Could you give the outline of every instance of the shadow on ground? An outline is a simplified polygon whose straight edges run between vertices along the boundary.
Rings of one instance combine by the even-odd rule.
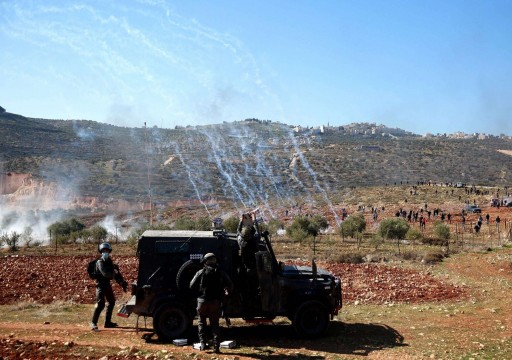
[[[346,354],[366,356],[373,352],[388,348],[407,346],[402,335],[392,328],[383,324],[345,323],[333,321],[328,331],[324,336],[316,339],[301,339],[297,337],[289,324],[270,324],[233,326],[229,328],[222,327],[221,333],[223,339],[235,340],[237,344],[237,349],[223,349],[223,354],[245,356],[258,359],[270,357],[274,359],[282,359],[289,358],[291,354],[298,358],[321,359],[330,354]],[[197,327],[193,327],[194,334],[189,342],[197,342]],[[151,334],[146,334],[142,337],[151,342],[155,341]],[[323,354],[303,354],[304,349],[313,352],[325,353]],[[243,351],[247,348],[253,348],[250,352]]]

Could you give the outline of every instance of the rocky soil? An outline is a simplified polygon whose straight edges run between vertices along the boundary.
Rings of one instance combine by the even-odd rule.
[[[0,257],[0,276],[2,283],[0,290],[0,304],[14,304],[21,301],[32,301],[45,304],[60,300],[89,304],[94,303],[94,281],[89,278],[86,272],[87,263],[92,258],[85,256],[14,256]],[[325,268],[341,278],[343,282],[343,299],[345,303],[383,304],[388,303],[415,303],[458,299],[465,297],[465,289],[461,287],[444,282],[430,275],[428,271],[418,271],[380,264],[347,264],[319,263],[318,266]],[[125,257],[119,256],[114,259],[118,264],[127,282],[135,281],[138,262],[137,257]],[[114,284],[114,290],[119,297],[122,293],[122,288]]]

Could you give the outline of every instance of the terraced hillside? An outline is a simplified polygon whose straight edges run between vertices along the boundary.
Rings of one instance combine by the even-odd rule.
[[[154,201],[163,203],[185,199],[195,199],[200,202],[212,199],[233,201],[245,207],[270,200],[285,202],[297,197],[304,198],[311,196],[332,197],[345,188],[424,181],[506,186],[512,184],[512,156],[497,150],[512,150],[512,141],[495,137],[483,140],[472,139],[456,140],[443,137],[427,138],[403,132],[398,136],[382,133],[374,135],[353,134],[337,127],[329,127],[322,133],[312,130],[295,133],[289,125],[266,121],[250,120],[214,125],[171,129],[147,128],[125,128],[88,121],[77,121],[33,119],[4,112],[0,117],[0,159],[3,172],[31,173],[40,178],[70,187],[83,196],[139,201],[147,198],[150,190]]]

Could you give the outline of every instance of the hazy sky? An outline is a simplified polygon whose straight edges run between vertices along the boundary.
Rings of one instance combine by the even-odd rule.
[[[169,1],[161,0],[120,1],[94,1],[0,0],[0,105],[8,111],[27,116],[60,119],[87,119],[119,125],[141,127],[144,123],[170,128],[176,125],[193,125],[256,118],[307,126],[347,124],[353,122],[373,122],[420,133],[481,132],[512,135],[512,1],[478,0],[369,1],[361,0],[262,0],[254,1],[232,0]]]

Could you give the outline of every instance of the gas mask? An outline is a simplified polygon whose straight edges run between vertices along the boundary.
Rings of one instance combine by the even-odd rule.
[[[212,259],[208,259],[206,262],[206,265],[209,266],[213,266],[213,267],[217,265],[217,262],[215,258],[210,258]]]

